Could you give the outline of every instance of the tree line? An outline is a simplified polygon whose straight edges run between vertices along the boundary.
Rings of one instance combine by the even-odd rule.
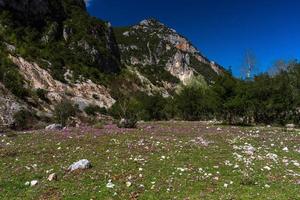
[[[229,124],[277,124],[284,125],[288,123],[300,124],[300,63],[293,62],[282,68],[277,68],[276,73],[266,73],[255,76],[253,78],[239,79],[233,77],[230,73],[226,73],[216,78],[212,84],[207,85],[200,76],[188,84],[179,88],[174,96],[168,98],[164,98],[158,94],[151,96],[144,94],[139,94],[134,97],[128,98],[121,98],[109,111],[110,114],[118,118],[134,118],[138,120],[168,120],[172,119],[185,120],[210,120],[214,119],[222,121]]]

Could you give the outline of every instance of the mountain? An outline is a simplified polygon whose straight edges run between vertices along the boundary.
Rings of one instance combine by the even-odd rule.
[[[139,24],[130,27],[116,28],[115,30],[121,54],[122,62],[127,66],[134,66],[141,72],[154,81],[162,81],[164,76],[172,76],[178,79],[182,82],[186,84],[189,79],[194,76],[202,75],[208,82],[211,81],[223,71],[222,67],[204,57],[187,39],[179,34],[174,30],[169,28],[155,19],[142,20]],[[158,74],[159,71],[162,74]],[[154,73],[155,77],[152,76]]]
[[[172,96],[180,84],[189,84],[190,80],[200,77],[208,83],[223,73],[223,68],[205,57],[185,38],[166,26],[154,19],[145,20],[134,26],[118,28],[113,28],[109,22],[105,22],[90,16],[87,11],[83,0],[0,0],[0,113],[2,117],[0,123],[9,124],[13,123],[13,116],[18,110],[27,109],[41,117],[46,116],[51,116],[55,105],[65,99],[73,101],[82,110],[91,105],[109,108],[119,99],[125,96],[130,96],[140,92],[150,95],[159,94],[165,97]]]

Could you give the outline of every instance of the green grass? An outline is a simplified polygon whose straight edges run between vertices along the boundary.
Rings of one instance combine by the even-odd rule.
[[[52,132],[36,131],[32,133],[20,134],[10,134],[10,137],[0,137],[0,199],[121,199],[227,199],[300,199],[300,185],[295,184],[299,181],[300,168],[294,165],[293,161],[300,162],[299,144],[300,135],[296,132],[285,132],[278,128],[249,127],[245,128],[220,126],[197,122],[159,122],[141,124],[138,129],[124,131],[114,127],[106,126],[99,130],[83,128],[72,130],[68,132]],[[69,165],[81,159],[87,159],[91,161],[93,168],[68,174],[65,170]],[[251,144],[256,150],[252,156],[244,153],[242,148],[246,143]],[[190,141],[200,136],[206,141],[213,142],[206,146]],[[54,172],[58,174],[58,181],[51,182],[47,181],[48,175]],[[25,186],[25,181],[38,180],[39,184],[35,187]],[[277,162],[270,160],[266,156],[269,152],[278,155]],[[111,189],[105,187],[109,180],[116,186]],[[243,160],[236,160],[233,153],[241,155]],[[269,166],[271,171],[262,170],[265,166]],[[288,159],[288,167],[284,164],[283,159]],[[127,181],[133,184],[129,187],[125,186]],[[107,134],[103,133],[110,129],[113,133]],[[289,148],[288,152],[283,151],[284,146]],[[217,131],[218,127],[222,127],[222,131]],[[234,165],[239,165],[238,169],[234,169]],[[290,170],[294,171],[294,175],[290,175]],[[247,160],[252,161],[247,164]],[[223,186],[228,183],[228,187]],[[36,163],[37,167],[33,167]]]

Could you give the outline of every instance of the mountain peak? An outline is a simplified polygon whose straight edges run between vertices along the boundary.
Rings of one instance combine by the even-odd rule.
[[[140,22],[139,25],[144,26],[163,26],[165,25],[156,19],[154,18],[148,18],[150,19],[145,19]]]

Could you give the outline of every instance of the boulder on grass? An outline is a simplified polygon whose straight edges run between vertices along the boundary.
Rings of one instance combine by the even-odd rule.
[[[56,181],[58,178],[56,173],[53,173],[48,176],[48,181],[52,182],[50,181]]]
[[[62,130],[63,128],[64,127],[60,124],[52,124],[48,126],[44,129],[49,130]]]
[[[118,124],[118,127],[121,128],[136,128],[137,124],[137,120],[133,119],[124,119],[124,118],[120,120]]]
[[[295,124],[286,124],[285,128],[288,130],[292,131],[293,130],[297,127],[296,126]]]
[[[87,160],[87,159],[84,159],[80,160],[76,162],[69,166],[68,171],[72,172],[73,171],[81,169],[87,169],[91,168],[91,164],[90,161]]]

